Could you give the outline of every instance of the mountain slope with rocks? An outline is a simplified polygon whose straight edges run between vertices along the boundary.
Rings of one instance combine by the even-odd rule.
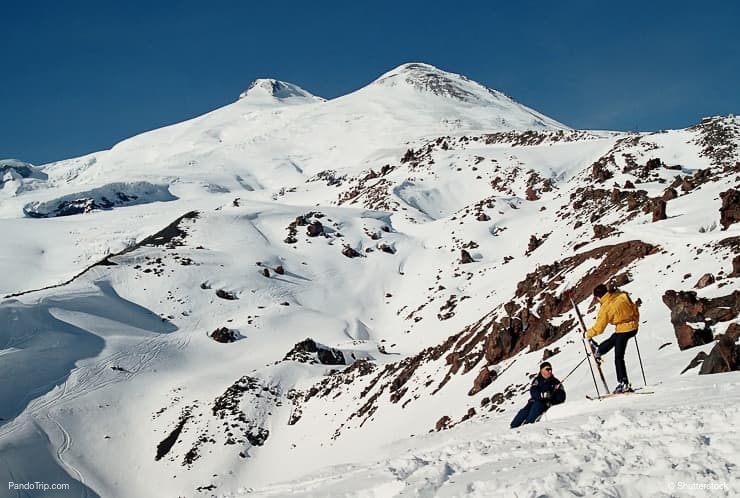
[[[41,166],[6,160],[0,200],[0,294],[0,374],[16,381],[0,386],[0,473],[11,482],[68,482],[67,496],[146,496],[156,481],[163,496],[277,496],[514,495],[588,493],[646,496],[669,492],[667,482],[716,480],[737,491],[731,423],[737,411],[740,250],[740,121],[734,116],[710,117],[686,129],[647,133],[574,130],[469,79],[423,64],[403,64],[353,93],[326,101],[291,83],[258,79],[236,102],[188,121],[126,139],[109,150]],[[579,303],[588,323],[596,317],[590,293],[601,282],[642,299],[639,345],[647,383],[656,394],[598,402],[585,400],[595,387],[585,364],[566,381],[567,403],[553,408],[541,424],[509,432],[508,422],[527,398],[528,385],[545,357],[561,378],[583,358],[584,349],[569,299]],[[630,344],[626,359],[633,385],[644,384],[635,347]],[[617,445],[646,457],[606,456],[599,450]],[[550,463],[529,474],[528,466],[538,453]],[[608,382],[615,383],[609,356],[604,366]],[[619,430],[635,431],[636,441],[613,434]],[[627,478],[652,468],[643,482]]]

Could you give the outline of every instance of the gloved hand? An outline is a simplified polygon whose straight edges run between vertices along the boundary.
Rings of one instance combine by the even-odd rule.
[[[547,391],[541,393],[541,398],[544,400],[549,400],[551,397],[551,392]]]
[[[599,345],[595,340],[591,339],[589,341],[591,347],[594,351],[598,350],[599,346]]]

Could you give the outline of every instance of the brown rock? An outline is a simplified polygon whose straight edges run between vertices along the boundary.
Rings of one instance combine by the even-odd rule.
[[[485,213],[481,212],[476,218],[477,221],[483,221],[481,222],[489,221],[491,218]]]
[[[470,408],[469,408],[467,412],[462,418],[459,422],[463,422],[470,419],[471,418],[476,415],[476,412],[474,408],[472,407]]]
[[[694,287],[700,289],[704,288],[714,283],[715,281],[715,277],[710,273],[706,273],[698,280]]]
[[[666,201],[661,199],[653,200],[652,217],[652,222],[655,222],[667,219],[666,210]]]
[[[264,268],[262,273],[263,273],[264,276],[268,278],[270,277],[270,273],[268,269],[269,268]]]
[[[674,199],[678,197],[678,193],[677,192],[674,188],[670,187],[668,187],[664,192],[662,196],[662,200],[667,201]]]
[[[480,371],[476,378],[474,382],[473,388],[469,391],[468,395],[473,396],[487,387],[494,381],[497,375],[495,371],[490,371],[488,367],[483,367]]]
[[[722,200],[722,205],[720,209],[720,223],[725,231],[732,224],[740,221],[740,191],[734,189],[730,189],[719,194]]]
[[[593,226],[594,237],[598,239],[602,239],[607,237],[616,230],[612,227],[598,224]]]
[[[450,417],[445,415],[438,420],[435,425],[435,430],[438,432],[442,430],[447,429],[451,421]]]
[[[734,340],[728,334],[720,335],[717,343],[702,364],[699,373],[700,375],[729,372],[737,370],[740,370],[740,345],[736,345]]]
[[[735,291],[731,294],[710,299],[698,298],[695,291],[679,291],[669,290],[662,297],[664,303],[671,311],[671,320],[681,350],[708,343],[713,340],[713,334],[710,326],[719,322],[733,320],[740,312],[740,291]]]
[[[540,198],[536,191],[531,187],[530,187],[526,189],[526,200],[531,201],[535,201],[540,199]]]
[[[462,248],[461,252],[461,256],[460,263],[462,264],[466,264],[474,262],[474,260],[468,251]]]
[[[732,262],[733,265],[733,269],[729,276],[730,277],[736,277],[740,276],[740,254],[736,256],[735,256]]]
[[[281,264],[274,269],[275,273],[282,275],[286,274],[285,273],[284,267]]]

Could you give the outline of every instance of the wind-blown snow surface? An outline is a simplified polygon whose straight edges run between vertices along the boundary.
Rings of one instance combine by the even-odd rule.
[[[721,193],[737,185],[738,119],[718,118],[689,129],[650,134],[575,131],[479,84],[423,64],[407,64],[353,93],[327,102],[290,83],[260,79],[233,104],[192,120],[127,139],[110,150],[37,168],[15,160],[11,181],[30,188],[3,188],[0,196],[0,379],[0,481],[69,484],[67,491],[0,488],[0,496],[592,496],[692,496],[703,492],[680,489],[679,482],[726,485],[712,494],[737,495],[737,420],[740,395],[738,372],[698,377],[696,367],[681,373],[699,351],[710,352],[714,342],[680,351],[663,297],[666,290],[694,290],[704,299],[728,295],[738,288],[732,265],[740,229],[720,226]],[[528,317],[547,314],[546,293],[577,296],[589,322],[596,313],[584,300],[584,282],[622,249],[637,241],[652,249],[603,275],[622,277],[622,288],[643,299],[639,345],[651,394],[595,402],[584,399],[595,390],[585,363],[567,381],[568,402],[549,411],[541,424],[510,431],[507,424],[527,399],[526,389],[544,351],[515,346],[500,360],[488,363],[492,343],[473,341],[467,350],[454,349],[461,330],[488,333],[487,319],[505,317],[504,303],[525,307]],[[558,352],[550,360],[561,378],[583,358],[584,350],[570,310],[551,316],[549,335],[536,344]],[[138,198],[109,205],[90,203],[64,217],[28,218],[25,205],[57,210],[61,201],[110,198],[122,189]],[[650,211],[671,184],[678,192],[666,205],[666,218],[653,223]],[[626,359],[634,385],[643,384],[635,348],[630,344]],[[479,393],[470,390],[482,367],[497,374]],[[221,327],[236,332],[236,342],[218,343],[208,336]],[[703,289],[692,289],[701,275],[711,272],[718,278]],[[736,317],[710,324],[714,335],[727,331]],[[599,255],[571,264],[562,261],[593,250]],[[556,276],[538,283],[530,274],[548,269]],[[454,427],[434,432],[443,415]],[[606,378],[614,384],[613,365],[606,361]],[[473,261],[461,264],[462,248]]]

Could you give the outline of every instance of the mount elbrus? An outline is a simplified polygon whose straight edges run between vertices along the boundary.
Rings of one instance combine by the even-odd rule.
[[[70,489],[45,494],[130,497],[160,496],[338,496],[362,493],[389,496],[402,492],[442,496],[472,495],[494,489],[506,496],[541,492],[603,494],[620,486],[639,497],[658,494],[666,483],[710,475],[732,486],[738,453],[714,434],[736,439],[740,294],[740,121],[734,116],[710,117],[688,128],[650,133],[575,130],[462,76],[417,63],[400,66],[353,93],[326,101],[291,83],[258,79],[236,102],[194,119],[126,139],[108,150],[36,167],[17,159],[0,161],[0,325],[0,403],[0,474],[10,482],[66,483]],[[561,379],[587,356],[570,299],[579,304],[588,328],[597,317],[591,291],[601,283],[642,300],[637,337],[646,380],[654,394],[590,403],[595,381],[584,365],[566,378],[568,401],[548,409],[540,423],[509,431],[509,421],[526,400],[540,364],[547,359]],[[631,340],[625,358],[632,384],[643,384]],[[606,379],[617,378],[609,361],[602,364]],[[530,468],[531,457],[547,463]]]

